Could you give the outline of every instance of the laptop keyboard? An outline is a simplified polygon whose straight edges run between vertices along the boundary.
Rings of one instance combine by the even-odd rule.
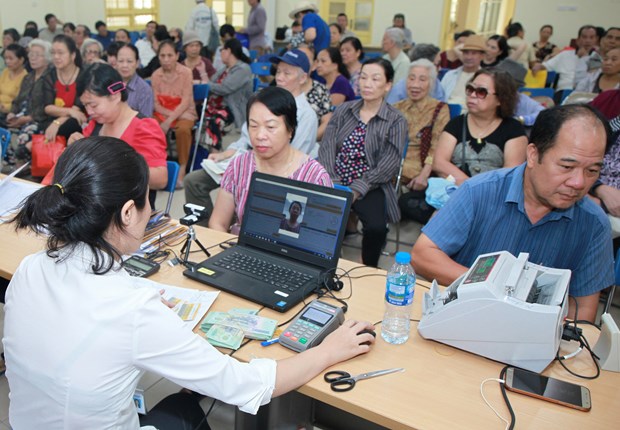
[[[310,275],[282,266],[274,264],[271,262],[252,256],[237,252],[233,252],[214,263],[214,265],[268,283],[282,290],[286,290],[293,292],[309,282],[313,278]]]

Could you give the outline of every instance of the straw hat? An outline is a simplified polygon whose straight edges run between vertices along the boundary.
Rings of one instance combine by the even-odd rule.
[[[463,46],[461,47],[461,51],[470,50],[475,51],[479,51],[486,52],[486,41],[484,37],[480,35],[471,35],[465,39]]]
[[[294,20],[296,15],[300,12],[307,10],[312,10],[316,13],[318,13],[318,8],[314,3],[307,1],[303,1],[298,4],[296,8],[292,10],[289,14],[289,18]]]

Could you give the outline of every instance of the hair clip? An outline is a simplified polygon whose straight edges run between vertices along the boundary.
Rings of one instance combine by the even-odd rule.
[[[108,92],[112,95],[116,94],[126,89],[126,86],[124,82],[120,81],[119,81],[112,84],[107,87]]]

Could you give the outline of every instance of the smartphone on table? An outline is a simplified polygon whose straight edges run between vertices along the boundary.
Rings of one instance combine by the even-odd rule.
[[[591,401],[590,392],[588,388],[575,384],[563,381],[518,368],[509,367],[506,372],[505,385],[508,390],[537,398],[565,406],[583,411],[589,411],[591,408]]]

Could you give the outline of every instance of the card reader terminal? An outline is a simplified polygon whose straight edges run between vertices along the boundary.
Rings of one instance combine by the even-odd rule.
[[[279,343],[284,346],[297,352],[301,352],[317,345],[330,333],[339,327],[344,321],[344,314],[341,308],[329,304],[318,300],[314,300],[306,306],[298,317],[294,319],[291,323],[282,333],[279,338]]]

